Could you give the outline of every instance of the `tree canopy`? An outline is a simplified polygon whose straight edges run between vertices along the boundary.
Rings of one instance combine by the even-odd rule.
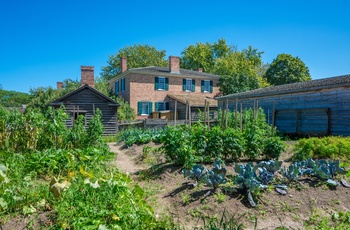
[[[302,82],[311,80],[309,69],[301,59],[297,57],[293,57],[292,55],[288,54],[279,54],[273,61],[268,68],[264,76],[271,85],[278,85],[298,82]]]
[[[262,56],[263,52],[261,52],[251,46],[239,52],[236,47],[228,45],[225,39],[220,39],[213,44],[209,43],[198,43],[186,47],[182,53],[181,61],[180,63],[182,68],[190,69],[194,70],[202,67],[204,72],[220,75],[219,84],[221,93],[225,95],[267,86],[267,82],[262,77],[266,69],[265,64],[262,63]]]
[[[127,63],[128,69],[135,68],[151,66],[166,66],[169,64],[165,58],[166,52],[165,50],[158,50],[154,47],[149,45],[135,45],[133,46],[127,46],[119,50],[115,55],[111,55],[107,61],[107,66],[103,66],[102,69],[101,75],[105,80],[109,80],[116,76],[120,73],[120,57],[127,57]]]
[[[1,83],[0,85],[0,105],[4,106],[5,107],[20,107],[24,104],[26,104],[29,102],[31,98],[29,94],[20,92],[4,90],[1,87]]]

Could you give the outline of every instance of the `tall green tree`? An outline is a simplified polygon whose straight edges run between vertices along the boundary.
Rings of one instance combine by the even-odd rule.
[[[31,98],[29,94],[21,92],[4,90],[0,88],[0,105],[4,106],[5,107],[21,107],[23,104],[27,104],[30,100]]]
[[[194,70],[202,67],[204,72],[220,75],[219,84],[221,94],[225,95],[239,92],[254,89],[268,85],[266,81],[262,78],[262,73],[264,72],[262,60],[262,52],[251,46],[239,52],[236,47],[227,44],[226,39],[220,39],[213,44],[209,43],[198,43],[186,47],[182,53],[181,61],[180,63],[182,68],[190,69]]]
[[[57,99],[66,94],[75,90],[80,87],[80,83],[78,80],[66,79],[63,82],[63,88],[58,90],[51,87],[45,87],[31,88],[30,90],[31,100],[28,104],[28,107],[36,108],[40,110],[40,111],[44,113],[48,109],[49,103]]]
[[[217,61],[215,73],[220,75],[219,82],[218,86],[220,87],[220,92],[224,95],[245,91],[258,88],[259,86],[258,76],[255,70],[252,66],[251,61],[247,60],[242,52],[237,52],[229,55],[228,57],[219,59]]]
[[[109,80],[116,76],[120,73],[120,57],[127,57],[127,63],[128,69],[135,68],[151,66],[166,66],[169,64],[165,58],[166,52],[165,50],[158,50],[154,47],[149,45],[142,45],[138,44],[140,45],[127,46],[119,50],[115,55],[111,55],[107,61],[107,65],[102,67],[101,75],[104,79]]]
[[[235,52],[235,48],[227,44],[225,39],[219,39],[218,41],[212,44],[208,42],[206,43],[197,43],[194,45],[187,46],[182,53],[180,64],[182,68],[195,70],[199,68],[202,68],[204,72],[211,73],[215,73],[216,60],[220,58],[224,58],[229,56],[230,54]]]
[[[312,80],[310,74],[308,67],[305,64],[299,57],[294,57],[289,54],[279,54],[273,61],[268,68],[264,76],[271,85],[277,85],[293,83],[298,82],[302,82]]]

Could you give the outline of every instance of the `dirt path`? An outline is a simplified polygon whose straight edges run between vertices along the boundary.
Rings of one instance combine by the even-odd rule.
[[[121,172],[132,174],[136,174],[139,171],[145,169],[142,165],[137,165],[135,162],[135,160],[136,154],[133,154],[133,152],[128,150],[129,149],[120,149],[120,145],[119,147],[116,143],[110,143],[108,144],[111,151],[117,154],[116,166],[121,170]]]

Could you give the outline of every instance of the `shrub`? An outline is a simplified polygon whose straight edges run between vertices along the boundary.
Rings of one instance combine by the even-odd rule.
[[[223,145],[223,155],[225,159],[230,158],[235,161],[239,160],[242,156],[242,154],[244,150],[244,141],[242,133],[238,130],[229,127],[223,131],[223,137],[222,135]]]
[[[279,137],[269,137],[271,138],[266,138],[264,141],[263,155],[268,159],[278,159],[282,151],[285,151],[285,147],[283,143]]]
[[[338,158],[343,158],[348,161],[350,157],[350,137],[329,137],[319,138],[313,137],[315,138],[304,139],[300,139],[295,145],[293,150],[295,154],[292,156],[292,160],[305,160],[309,158],[329,158],[333,159]]]

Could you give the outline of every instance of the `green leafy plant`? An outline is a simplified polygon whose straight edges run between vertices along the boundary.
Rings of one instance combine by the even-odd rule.
[[[260,189],[264,189],[268,186],[263,184],[258,180],[253,164],[251,163],[247,163],[246,165],[240,164],[235,164],[234,171],[235,169],[236,174],[232,179],[234,184],[238,185],[239,189],[241,189],[245,192],[246,192],[248,196],[248,200],[251,206],[255,208],[256,204],[253,198],[252,194],[257,194]]]

